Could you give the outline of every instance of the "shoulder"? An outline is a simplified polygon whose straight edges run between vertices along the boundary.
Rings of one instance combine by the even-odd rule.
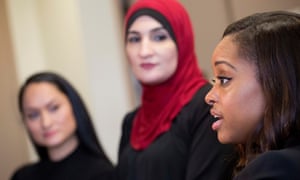
[[[209,90],[211,89],[212,85],[208,83],[207,84],[203,86],[197,91],[196,92],[192,98],[184,107],[181,111],[181,113],[201,112],[204,110],[202,109],[208,109],[209,107],[205,101],[205,97]]]
[[[30,164],[27,164],[20,167],[12,174],[11,179],[13,180],[17,180],[28,179],[33,178],[32,174],[33,176],[37,171],[38,173],[38,168],[39,164],[38,166],[39,163],[34,163]]]
[[[195,93],[193,97],[188,104],[184,107],[182,111],[186,111],[190,113],[190,112],[194,112],[201,113],[201,112],[206,113],[209,108],[209,107],[205,101],[205,97],[208,92],[211,88],[212,87],[211,84],[207,83],[206,85],[202,87]]]
[[[207,84],[199,89],[194,95],[190,102],[184,106],[175,118],[172,125],[172,131],[184,139],[187,144],[192,143],[189,141],[201,141],[205,140],[213,142],[216,141],[216,133],[211,129],[212,117],[209,112],[210,108],[205,102],[204,98],[207,93],[211,88],[211,84],[207,83]]]
[[[102,180],[110,179],[112,177],[114,169],[112,165],[106,161],[102,159],[99,159],[95,158],[95,159],[90,161],[86,167],[85,165],[86,171],[90,176],[89,180],[90,179],[104,179]]]
[[[130,138],[131,130],[134,118],[137,112],[138,108],[136,108],[136,109],[126,114],[123,120],[121,128],[121,138],[119,144],[119,151],[118,149],[119,155],[120,155],[124,148],[128,145]]]
[[[138,110],[138,108],[137,108],[132,111],[127,113],[124,118],[122,124],[122,129],[124,130],[129,128],[130,129],[131,129],[132,123],[135,116]]]
[[[205,101],[205,97],[209,90],[211,89],[212,85],[208,83],[207,84],[199,89],[195,94],[191,100],[181,111],[177,118],[179,119],[183,119],[185,123],[187,123],[189,131],[194,132],[199,130],[199,128],[209,128],[212,121],[212,117],[209,112],[210,108],[210,107]]]
[[[249,179],[250,176],[252,180],[253,179],[269,178],[276,179],[297,179],[300,175],[300,151],[299,147],[297,148],[290,148],[279,150],[270,151],[262,154],[255,159],[247,166],[246,166],[244,170],[242,170],[238,176],[238,179]]]
[[[85,169],[95,169],[95,171],[111,171],[112,168],[113,170],[113,166],[111,163],[106,157],[104,154],[99,153],[98,155],[92,154],[82,146],[80,146],[73,156],[67,160],[65,164],[80,168]]]
[[[275,150],[264,153],[256,158],[257,159],[253,160],[253,165],[257,165],[272,164],[272,167],[278,167],[282,168],[282,163],[286,165],[295,166],[299,166],[300,169],[300,147],[298,146],[299,147],[287,148],[280,150]],[[249,166],[251,164],[250,162]]]
[[[64,166],[64,171],[72,173],[79,177],[82,175],[86,176],[83,178],[88,179],[107,179],[103,177],[108,177],[112,174],[113,170],[113,165],[105,158],[101,156],[98,156],[94,155],[83,149],[79,149],[79,151],[70,160],[69,158],[67,163],[62,164],[60,164]]]
[[[208,92],[212,87],[213,86],[209,83],[207,83],[207,84],[203,86],[196,92],[194,96],[190,102],[190,104],[200,104],[198,103],[206,104],[205,101],[205,97]]]
[[[113,165],[106,159],[99,157],[90,157],[89,160],[90,161],[86,164],[89,164],[89,167],[92,167],[96,170],[94,171],[103,172],[108,172],[112,171],[113,167]]]

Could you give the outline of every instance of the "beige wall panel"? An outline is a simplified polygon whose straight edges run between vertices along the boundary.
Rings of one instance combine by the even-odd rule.
[[[226,1],[214,0],[209,1],[189,0],[180,0],[184,5],[188,11],[191,17],[194,28],[195,39],[196,45],[196,50],[200,65],[204,73],[210,80],[213,75],[211,68],[210,61],[212,53],[215,47],[219,41],[226,26],[233,21],[245,16],[256,12],[276,10],[293,9],[298,9],[299,13],[300,1],[298,0],[230,0]]]
[[[91,101],[91,110],[95,119],[96,128],[101,141],[108,155],[114,163],[117,161],[117,154],[119,142],[121,134],[121,123],[125,113],[133,108],[132,98],[133,98],[131,86],[129,79],[129,75],[127,63],[123,50],[122,22],[120,8],[116,0],[103,1],[95,0],[85,1],[87,0],[78,0],[79,4],[79,10],[85,58],[87,65],[88,73],[87,71],[89,85],[91,89],[90,94],[93,98]]]
[[[0,82],[1,86],[0,91],[0,141],[1,145],[0,152],[0,180],[7,180],[11,175],[16,168],[18,166],[28,160],[28,154],[23,126],[17,111],[17,80],[13,52],[11,44],[10,34],[7,19],[5,4],[5,0],[0,0],[0,67]]]
[[[210,61],[212,52],[214,48],[220,39],[223,30],[229,20],[228,17],[225,1],[213,0],[209,1],[189,0],[181,0],[182,4],[186,7],[190,15],[194,29],[195,40],[196,46],[196,51],[200,66],[203,72],[207,78],[211,79],[212,75]]]
[[[277,10],[287,10],[296,8],[300,6],[300,1],[298,0],[241,0],[231,0],[232,7],[233,13],[232,11],[233,16],[233,20],[243,17],[256,12],[268,11]]]

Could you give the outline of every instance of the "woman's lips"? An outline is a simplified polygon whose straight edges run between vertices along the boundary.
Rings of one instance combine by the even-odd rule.
[[[49,131],[44,133],[44,138],[49,138],[53,137],[56,133],[55,131]]]
[[[150,70],[153,69],[156,65],[152,63],[143,63],[142,62],[141,67],[146,70]]]
[[[219,119],[213,123],[212,126],[211,126],[214,131],[217,131],[220,127],[223,121],[224,120]]]
[[[211,127],[214,131],[217,131],[220,127],[223,121],[222,117],[215,112],[215,110],[211,109],[210,113],[212,113],[210,114],[214,117],[214,121]]]

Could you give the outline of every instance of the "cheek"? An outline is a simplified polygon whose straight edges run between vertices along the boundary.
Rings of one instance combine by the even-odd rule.
[[[134,57],[136,57],[135,53],[136,55],[134,48],[130,47],[126,47],[126,52],[127,58],[130,64],[132,64],[132,65],[136,63],[136,58]]]
[[[140,63],[137,57],[133,56],[128,53],[127,55],[127,59],[131,69],[136,76],[140,71],[141,69],[140,70],[140,66],[139,62]]]
[[[261,118],[262,118],[265,106],[265,101],[264,96],[260,87],[257,83],[253,83],[252,85],[244,86],[244,90],[241,90],[241,94],[239,96],[244,98],[240,98],[239,97],[241,106],[240,109],[241,113],[242,113],[255,121],[261,120]]]
[[[169,53],[165,53],[162,57],[162,63],[163,61],[165,71],[169,73],[167,74],[170,74],[170,76],[174,74],[178,66],[178,58],[177,51],[172,48],[168,51],[165,51]]]
[[[224,113],[226,113],[226,120],[225,127],[230,135],[233,142],[238,142],[236,143],[244,142],[255,129],[261,120],[263,116],[264,106],[264,101],[261,90],[257,86],[251,87],[244,86],[244,88],[239,90],[232,93],[232,96],[228,96],[226,100],[228,103],[224,107]]]
[[[41,129],[37,122],[26,122],[25,120],[25,126],[27,130],[30,134],[35,134],[36,133]]]
[[[63,127],[71,129],[72,131],[76,129],[76,122],[75,117],[71,109],[67,109],[69,110],[64,111],[64,113],[62,113],[60,118],[60,122]]]
[[[25,126],[27,131],[29,135],[35,142],[39,143],[43,141],[43,136],[42,132],[43,134],[42,127],[36,122],[25,122]]]

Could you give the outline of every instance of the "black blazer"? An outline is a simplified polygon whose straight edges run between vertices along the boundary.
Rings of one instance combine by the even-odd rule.
[[[237,180],[300,180],[300,140],[299,136],[297,137],[293,137],[288,139],[288,141],[283,149],[278,150],[274,150],[264,153],[260,155],[246,166],[234,179]]]

